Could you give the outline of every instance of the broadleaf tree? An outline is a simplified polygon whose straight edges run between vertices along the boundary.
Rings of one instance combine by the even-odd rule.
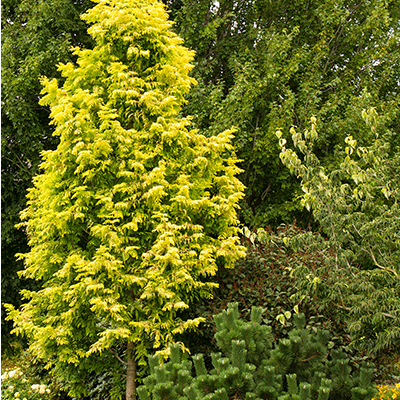
[[[296,270],[305,283],[304,287],[318,297],[319,302],[333,304],[345,313],[345,318],[355,346],[362,351],[368,351],[374,355],[398,355],[400,347],[400,282],[399,278],[400,230],[399,188],[400,158],[396,134],[387,125],[387,120],[372,109],[362,111],[365,128],[370,130],[374,139],[369,147],[360,145],[363,137],[348,135],[345,140],[345,153],[339,167],[330,169],[323,167],[313,148],[320,136],[317,130],[317,119],[313,116],[310,122],[311,128],[303,131],[291,127],[291,141],[286,140],[282,131],[277,132],[281,149],[280,157],[284,165],[301,180],[301,186],[304,193],[302,202],[313,214],[327,238],[331,247],[322,266],[311,269],[303,265]]]
[[[50,105],[52,122],[60,142],[56,150],[43,152],[42,173],[34,177],[34,187],[29,190],[27,207],[22,214],[23,224],[28,233],[30,252],[20,255],[26,264],[21,276],[43,282],[38,291],[23,291],[24,304],[19,311],[8,305],[9,317],[14,320],[14,333],[27,335],[32,353],[62,371],[62,366],[83,364],[87,358],[122,345],[126,347],[126,399],[134,398],[137,363],[144,363],[149,348],[162,349],[174,340],[174,335],[196,327],[203,319],[197,318],[186,320],[180,314],[197,297],[210,297],[214,284],[207,278],[216,273],[219,265],[231,266],[245,253],[237,238],[237,205],[243,194],[243,186],[236,177],[239,172],[230,142],[233,136],[232,129],[210,139],[188,129],[190,119],[177,116],[184,102],[184,96],[195,82],[189,75],[193,53],[184,47],[180,38],[172,32],[165,8],[161,3],[148,0],[96,0],[98,4],[81,17],[90,25],[88,32],[96,42],[93,49],[76,48],[77,65],[70,63],[58,65],[65,81],[61,88],[56,80],[44,78],[41,105]]]

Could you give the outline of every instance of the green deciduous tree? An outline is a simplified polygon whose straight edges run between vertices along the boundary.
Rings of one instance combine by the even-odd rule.
[[[32,353],[61,369],[64,364],[82,365],[95,354],[111,351],[116,346],[126,345],[126,399],[134,398],[136,362],[143,363],[148,350],[152,347],[158,349],[173,341],[174,335],[197,326],[202,318],[182,319],[179,314],[196,298],[209,296],[214,284],[208,281],[220,265],[231,266],[244,252],[238,242],[236,209],[244,188],[235,175],[239,172],[231,148],[232,130],[209,139],[187,128],[191,120],[178,118],[186,93],[195,81],[188,76],[193,53],[182,46],[182,40],[171,31],[171,24],[161,3],[148,0],[131,0],[123,3],[113,0],[98,0],[97,5],[82,16],[91,26],[88,31],[96,43],[92,50],[76,48],[77,66],[70,63],[58,66],[65,81],[61,88],[55,80],[43,79],[45,95],[40,104],[51,106],[51,119],[60,142],[56,150],[43,153],[42,174],[37,176],[28,196],[28,206],[22,215],[29,239],[30,252],[21,256],[27,265],[21,276],[44,282],[39,290],[22,292],[26,302],[19,311],[10,309],[16,333],[27,335]]]
[[[400,347],[400,268],[400,210],[399,206],[400,194],[400,155],[397,136],[386,124],[386,119],[376,113],[375,108],[361,112],[365,127],[363,131],[370,130],[374,141],[368,146],[358,145],[356,138],[350,135],[345,139],[346,145],[343,158],[338,168],[327,169],[323,167],[313,150],[313,145],[318,139],[315,116],[311,118],[311,128],[302,132],[291,128],[291,139],[299,154],[287,147],[287,142],[281,131],[277,132],[281,147],[281,159],[293,174],[301,178],[301,186],[304,193],[302,203],[312,211],[314,216],[329,239],[329,244],[333,252],[327,253],[325,265],[312,271],[306,270],[305,275],[315,275],[318,283],[314,289],[320,286],[324,293],[322,301],[334,302],[340,308],[347,312],[347,319],[354,343],[360,348],[377,354],[387,353],[398,354]]]

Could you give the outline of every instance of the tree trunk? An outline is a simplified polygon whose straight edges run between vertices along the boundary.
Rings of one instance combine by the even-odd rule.
[[[127,347],[127,369],[126,392],[126,400],[136,400],[136,364],[134,358],[134,342],[128,342]]]

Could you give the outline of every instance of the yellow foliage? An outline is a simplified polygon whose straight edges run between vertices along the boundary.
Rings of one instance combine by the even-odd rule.
[[[391,400],[400,399],[400,382],[393,385],[378,385],[377,388],[379,392],[379,394],[378,392],[379,397],[375,397],[371,400]]]

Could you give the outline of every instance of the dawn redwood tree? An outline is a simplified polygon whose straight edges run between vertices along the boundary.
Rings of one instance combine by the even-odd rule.
[[[174,335],[197,326],[202,319],[185,320],[180,314],[195,298],[211,296],[212,283],[208,281],[220,265],[230,266],[245,253],[238,243],[236,207],[243,194],[243,186],[236,177],[239,171],[231,148],[232,130],[207,138],[188,128],[189,120],[178,116],[189,88],[195,82],[189,75],[193,53],[183,47],[181,39],[172,32],[166,11],[161,3],[148,0],[97,0],[97,5],[83,15],[95,44],[93,50],[76,48],[77,64],[59,64],[65,82],[60,88],[56,79],[43,78],[43,97],[41,104],[50,106],[52,123],[60,142],[56,150],[43,152],[42,173],[34,178],[34,186],[28,193],[28,206],[22,214],[23,224],[28,234],[30,251],[20,256],[26,264],[22,276],[42,282],[40,290],[23,292],[24,303],[20,310],[8,308],[15,325],[14,332],[28,337],[31,352],[62,371],[62,365],[77,365],[94,354],[111,351],[114,346],[126,346],[126,399],[134,399],[136,364],[143,362],[149,348],[162,349],[174,340]]]

